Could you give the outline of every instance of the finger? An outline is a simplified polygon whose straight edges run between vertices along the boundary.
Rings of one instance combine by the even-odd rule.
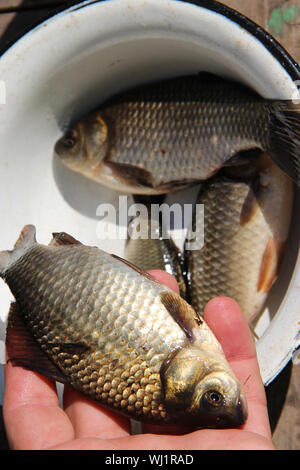
[[[248,358],[256,358],[256,352],[255,347],[250,330],[243,314],[238,304],[233,299],[225,297],[218,297],[211,300],[206,306],[204,312],[204,317],[206,322],[222,345],[223,351],[228,359],[237,360]]]
[[[105,442],[106,448],[122,450],[137,450],[141,449],[148,450],[176,450],[180,451],[201,450],[275,450],[271,440],[259,435],[248,432],[244,432],[238,429],[215,430],[211,429],[209,430],[200,430],[184,435],[169,436],[164,434],[158,435],[153,434],[139,435],[112,440]],[[104,449],[102,442],[95,442],[95,448]],[[81,442],[81,448],[89,448],[90,443],[86,442]],[[158,466],[163,466],[162,461]]]
[[[10,361],[5,367],[5,390],[3,404],[3,413],[9,445],[13,449],[45,449],[65,441],[73,438],[74,434],[72,425],[68,417],[59,406],[59,402],[54,382],[34,372],[13,365]]]
[[[204,317],[207,324],[210,327],[221,344],[227,359],[230,363],[231,367],[242,385],[247,399],[248,407],[248,418],[244,427],[249,431],[257,432],[265,436],[270,436],[270,428],[267,410],[265,392],[259,369],[254,342],[246,320],[239,306],[234,300],[224,297],[220,297],[210,301],[205,308]]]
[[[181,425],[183,426],[178,425],[170,426],[172,425],[161,426],[163,425],[147,424],[143,424],[142,429],[143,429],[143,433],[145,433],[153,435],[161,435],[178,436],[188,434],[194,431],[195,429],[194,427]]]
[[[159,270],[152,270],[148,272],[156,279],[167,286],[174,291],[179,294],[179,289],[178,284],[174,276],[173,276],[165,271]]]
[[[130,435],[130,420],[117,413],[104,408],[87,397],[69,387],[65,387],[64,394],[64,408],[72,423],[75,431],[75,438],[91,438],[108,439]]]

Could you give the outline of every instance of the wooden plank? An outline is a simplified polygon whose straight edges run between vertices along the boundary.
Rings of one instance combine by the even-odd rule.
[[[16,7],[20,5],[22,2],[22,0],[0,0],[0,10],[6,8]]]
[[[9,13],[5,14],[0,14],[0,38],[4,33],[7,27],[12,20],[15,15],[15,13]]]
[[[290,383],[280,418],[273,434],[273,442],[278,450],[300,450],[300,374],[300,365],[293,365]]]
[[[222,3],[235,9],[251,19],[261,26],[273,35],[290,54],[294,58],[296,62],[300,63],[300,43],[299,39],[300,35],[300,0],[253,0],[249,1],[237,0],[224,0]]]
[[[54,5],[61,4],[65,3],[68,0],[28,0],[24,1],[20,0],[0,0],[0,13],[2,11],[1,10],[14,9],[19,10],[17,9],[30,8],[36,8],[34,9],[45,8],[50,7]]]
[[[75,0],[39,0],[35,1],[31,0],[14,0],[10,1],[6,0],[0,0],[0,54],[13,42],[19,37],[56,12],[62,5],[66,7],[79,2]],[[8,10],[4,10],[9,7],[14,7]],[[5,11],[10,11],[10,13],[2,13]]]

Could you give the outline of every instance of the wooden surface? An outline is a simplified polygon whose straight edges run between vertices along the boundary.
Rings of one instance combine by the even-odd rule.
[[[267,389],[270,420],[273,431],[273,441],[278,450],[300,450],[300,364],[296,366],[290,363],[273,383]],[[290,0],[286,1],[274,0],[223,0],[224,4],[239,11],[253,20],[273,35],[294,58],[300,64],[300,0]],[[51,14],[63,5],[68,5],[76,2],[61,0],[0,0],[0,50],[5,48],[18,36],[36,24],[47,15]],[[0,449],[6,448],[7,444],[4,438],[0,439]],[[4,432],[0,425],[0,434]]]
[[[230,0],[228,1],[221,2],[237,10],[257,23],[274,36],[294,58],[299,64],[300,60],[300,43],[299,39],[300,31],[300,0],[288,0],[283,1],[277,0]]]

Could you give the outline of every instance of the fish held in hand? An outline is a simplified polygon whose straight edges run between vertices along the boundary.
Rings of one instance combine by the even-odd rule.
[[[70,385],[100,403],[137,420],[162,424],[186,424],[201,427],[233,427],[243,425],[247,416],[247,404],[242,388],[232,371],[217,340],[200,316],[179,296],[151,276],[119,258],[108,254],[95,247],[85,246],[66,234],[56,234],[48,247],[36,242],[34,226],[25,226],[13,250],[0,253],[0,274],[9,286],[15,298],[9,314],[6,343],[9,357],[13,364],[29,368],[63,383]]]
[[[136,194],[160,194],[174,191],[207,179],[212,176],[239,152],[257,148],[268,153],[272,160],[299,185],[300,181],[300,107],[289,100],[272,100],[264,99],[246,86],[208,74],[201,74],[193,76],[181,77],[135,88],[110,99],[97,110],[79,120],[55,145],[55,152],[66,166],[87,177],[115,190]]]
[[[196,310],[201,311],[209,300],[218,296],[228,296],[234,298],[239,304],[249,323],[260,313],[272,286],[278,277],[290,226],[293,201],[293,183],[265,154],[253,158],[254,165],[228,168],[210,180],[203,184],[198,196],[197,203],[204,204],[204,246],[198,250],[186,250],[185,254],[189,276],[189,300]],[[197,208],[192,219],[195,225],[197,214]]]

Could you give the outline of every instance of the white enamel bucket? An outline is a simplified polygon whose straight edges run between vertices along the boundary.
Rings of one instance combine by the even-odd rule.
[[[1,223],[0,250],[12,247],[22,227],[29,223],[36,225],[38,241],[47,244],[53,231],[67,231],[81,241],[123,256],[124,240],[99,239],[101,224],[96,212],[99,203],[117,203],[119,194],[71,172],[53,157],[54,144],[69,120],[93,108],[108,96],[133,85],[162,78],[200,72],[204,70],[245,83],[267,98],[292,98],[297,90],[295,82],[300,76],[298,67],[286,52],[264,31],[245,17],[214,1],[138,0],[106,0],[85,2],[55,15],[25,35],[4,53],[0,59],[0,217]],[[260,338],[256,343],[262,379],[268,385],[293,356],[300,344],[299,325],[300,266],[298,262],[299,220],[299,195],[296,190],[292,230],[281,275],[272,292],[265,312],[257,327]],[[0,282],[0,316],[5,320],[12,297],[6,285]]]

